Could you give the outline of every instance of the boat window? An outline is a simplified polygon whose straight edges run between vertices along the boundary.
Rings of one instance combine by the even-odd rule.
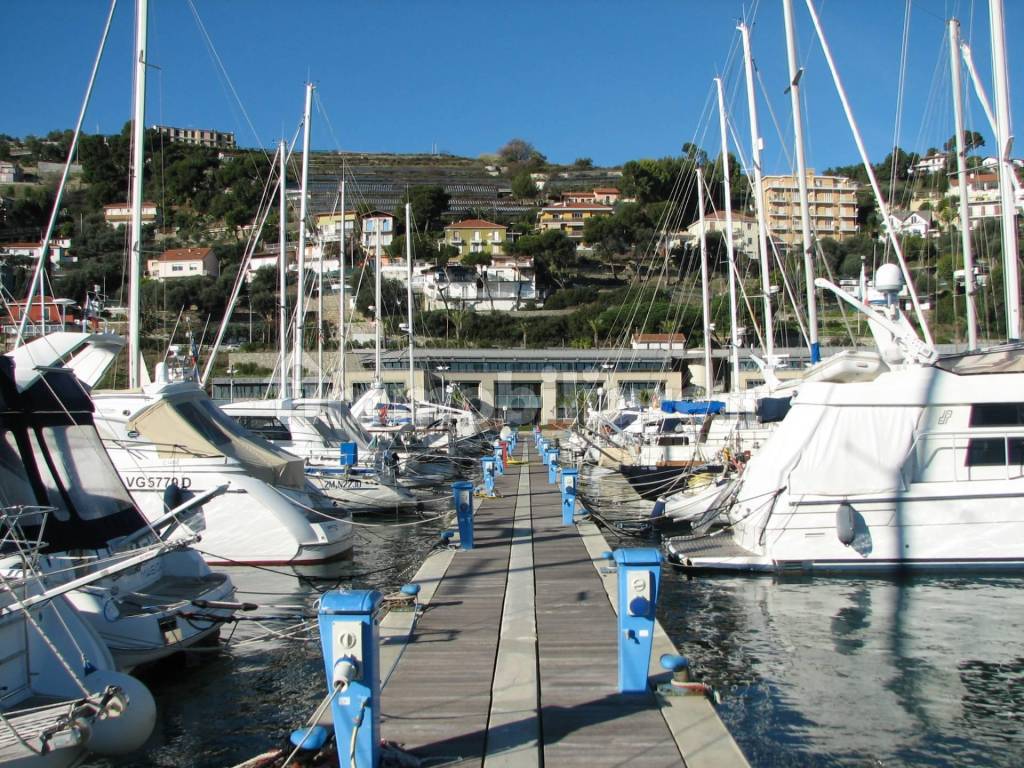
[[[73,425],[44,427],[30,434],[35,460],[51,505],[57,508],[56,519],[67,519],[67,498],[80,520],[94,520],[118,513],[134,506],[119,476],[93,427]]]
[[[1005,466],[1007,462],[1006,449],[1009,444],[1009,465],[1024,465],[1024,438],[1011,438],[993,437],[991,438],[974,438],[969,441],[966,459],[966,466]]]
[[[0,499],[5,507],[34,506],[38,503],[29,479],[26,475],[26,468],[21,458],[13,432],[3,431],[3,438],[0,442]]]
[[[216,446],[223,447],[231,441],[215,424],[210,423],[210,419],[206,415],[194,402],[188,401],[171,403],[172,409],[176,412],[197,432],[206,440]]]
[[[993,427],[1020,426],[1024,425],[1024,403],[986,403],[972,405],[969,423],[971,427]]]
[[[283,423],[273,416],[238,416],[237,420],[243,428],[265,439],[289,441],[293,438],[290,431]]]
[[[625,428],[637,420],[638,414],[634,412],[625,412],[616,416],[612,422],[617,428],[621,429]]]

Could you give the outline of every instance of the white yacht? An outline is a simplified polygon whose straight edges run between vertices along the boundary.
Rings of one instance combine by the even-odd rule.
[[[173,544],[162,541],[132,500],[110,462],[93,424],[91,402],[72,372],[66,369],[38,371],[25,367],[13,372],[10,357],[0,358],[0,433],[5,437],[0,447],[0,494],[5,508],[23,511],[4,515],[7,528],[39,543],[38,555],[30,561],[7,563],[8,575],[27,569],[40,571],[47,586],[74,585],[78,579],[99,574],[86,585],[68,589],[68,598],[105,641],[119,666],[124,669],[157,660],[211,638],[215,640],[222,622],[234,614],[234,585],[225,574],[212,573],[199,554],[187,546],[188,540]]]
[[[825,570],[995,568],[1024,568],[1024,347],[1017,345],[939,358],[915,337],[894,302],[883,312],[865,308],[891,370],[872,381],[840,384],[812,382],[798,386],[789,413],[761,451],[749,461],[730,509],[731,527],[717,536],[675,539],[667,544],[671,559],[687,567],[738,570]],[[892,333],[887,346],[878,326],[881,321]]]
[[[355,440],[342,440],[327,416],[330,408],[328,400],[303,399],[241,401],[224,404],[220,408],[249,431],[304,459],[307,479],[324,495],[335,500],[350,512],[399,511],[415,508],[419,503],[415,496],[395,482],[394,474],[382,466],[372,467],[341,463],[341,442],[355,443],[357,459],[359,443]],[[348,431],[342,426],[341,437],[348,437]]]
[[[349,513],[323,497],[305,479],[303,460],[246,431],[214,405],[204,391],[191,382],[172,382],[160,376],[156,382],[128,391],[92,391],[96,424],[113,463],[135,501],[149,520],[159,520],[172,508],[195,497],[223,489],[182,519],[177,535],[202,537],[197,547],[209,563],[311,565],[349,556],[354,542]],[[90,386],[98,382],[125,342],[119,337],[108,334],[53,334],[17,350],[35,365],[50,366],[65,364]]]

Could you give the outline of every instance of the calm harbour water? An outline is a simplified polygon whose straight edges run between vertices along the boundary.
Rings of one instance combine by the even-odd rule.
[[[724,696],[719,712],[753,766],[1024,766],[1024,579],[993,577],[919,577],[904,581],[856,578],[709,577],[693,579],[665,570],[661,621],[679,648],[692,659],[700,677],[714,684]]]
[[[724,696],[719,712],[753,766],[1020,766],[1024,759],[1024,578],[920,578],[903,582],[877,579],[722,577],[691,579],[665,568],[659,616],[668,633],[694,665],[695,676],[714,684]],[[139,768],[156,765],[224,768],[274,747],[316,707],[326,688],[318,642],[267,635],[295,630],[297,609],[313,616],[316,595],[331,582],[307,583],[291,575],[243,568],[230,570],[241,599],[261,604],[260,616],[279,615],[288,619],[239,623],[226,650],[184,665],[180,659],[143,676],[158,701],[158,726],[143,751],[116,760],[92,759],[88,768]],[[436,542],[442,524],[435,522],[416,526],[359,528],[354,560],[335,567],[334,579],[387,592],[408,580]]]

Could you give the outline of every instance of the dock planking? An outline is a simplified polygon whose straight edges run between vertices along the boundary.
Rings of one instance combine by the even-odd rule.
[[[560,492],[547,482],[547,469],[536,458],[528,464],[511,465],[495,485],[501,498],[477,500],[474,550],[441,554],[427,561],[421,574],[428,577],[429,605],[400,649],[391,646],[399,630],[382,628],[394,666],[382,692],[381,735],[433,765],[472,766],[680,766],[695,754],[693,762],[738,767],[746,763],[707,701],[674,697],[671,703],[653,693],[624,695],[617,693],[616,616],[608,577],[595,568],[597,529],[561,525]],[[686,740],[699,742],[696,750],[686,748]],[[659,630],[662,651],[669,642]],[[519,451],[530,450],[525,439]]]

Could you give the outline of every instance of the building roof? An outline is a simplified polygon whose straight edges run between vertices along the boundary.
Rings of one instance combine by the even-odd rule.
[[[205,259],[213,250],[209,247],[198,247],[194,248],[185,248],[173,249],[166,251],[156,258],[157,261],[165,262],[178,261],[189,261]]]
[[[8,249],[15,248],[19,249],[36,248],[40,248],[43,244],[40,242],[8,242],[4,243],[0,243],[0,249]]]
[[[446,226],[445,229],[473,229],[494,228],[507,229],[506,226],[480,219],[468,219],[458,222],[456,222]]]
[[[105,205],[104,208],[105,210],[110,209],[119,209],[128,207],[132,206],[130,202],[126,202],[122,203],[114,203]],[[146,201],[142,202],[142,207],[151,207],[156,208],[157,204],[153,202]]]
[[[377,210],[373,210],[362,214],[361,218],[365,219],[370,218],[396,218],[393,214],[383,211]]]
[[[998,174],[990,172],[967,171],[968,183],[981,182],[991,182],[998,181]],[[959,178],[955,175],[950,178],[950,185],[959,185]]]
[[[616,188],[612,187],[606,188],[596,188],[593,190],[594,194],[620,194],[620,190]]]
[[[601,204],[581,203],[571,203],[561,202],[542,207],[542,211],[555,210],[591,210],[612,212],[613,208],[610,206]]]

